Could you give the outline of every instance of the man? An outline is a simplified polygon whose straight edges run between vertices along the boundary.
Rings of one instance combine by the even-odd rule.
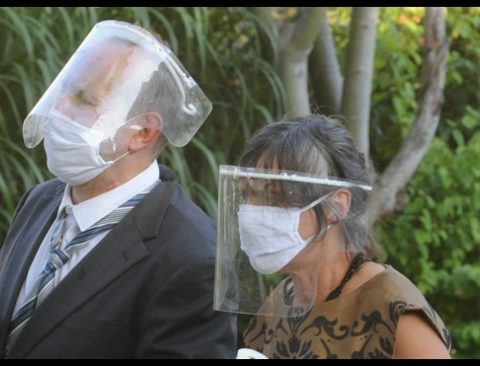
[[[216,232],[212,221],[186,197],[171,170],[155,162],[167,142],[179,147],[188,143],[211,111],[211,104],[171,51],[144,29],[123,22],[105,21],[96,25],[25,120],[23,131],[26,145],[33,148],[43,139],[49,169],[57,178],[34,187],[24,195],[15,212],[8,235],[0,253],[0,347],[4,358],[233,358],[236,350],[236,319],[226,313],[214,311],[212,306]]]

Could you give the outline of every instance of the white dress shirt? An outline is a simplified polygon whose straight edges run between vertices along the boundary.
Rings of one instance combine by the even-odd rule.
[[[50,244],[53,231],[60,214],[65,206],[68,213],[72,213],[75,219],[77,226],[77,233],[84,231],[125,202],[140,192],[145,190],[155,183],[159,178],[159,169],[158,164],[155,160],[148,168],[135,177],[123,184],[113,189],[102,194],[77,204],[72,204],[70,193],[71,189],[69,185],[66,186],[63,197],[58,209],[56,217],[40,246],[30,267],[26,278],[20,291],[12,317],[13,318],[16,313],[22,306],[33,286],[43,270],[48,260],[50,249]],[[60,282],[110,231],[105,231],[93,238],[72,255],[71,259],[55,272],[55,283]]]

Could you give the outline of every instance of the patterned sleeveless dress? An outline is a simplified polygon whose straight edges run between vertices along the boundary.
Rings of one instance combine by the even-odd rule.
[[[385,270],[376,275],[356,289],[333,300],[317,304],[306,313],[299,316],[277,317],[256,315],[251,320],[243,336],[245,346],[261,352],[270,358],[392,358],[394,347],[398,319],[406,311],[415,311],[423,314],[441,338],[450,352],[451,346],[450,335],[443,322],[414,284],[407,278],[391,266],[386,265]]]

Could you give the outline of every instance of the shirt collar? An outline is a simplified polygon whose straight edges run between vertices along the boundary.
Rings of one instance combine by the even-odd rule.
[[[130,180],[115,188],[104,193],[74,205],[71,200],[71,187],[67,184],[58,210],[57,217],[65,206],[71,206],[74,217],[81,231],[85,230],[119,206],[140,192],[148,188],[161,178],[159,178],[159,169],[158,164],[155,160],[148,168]]]

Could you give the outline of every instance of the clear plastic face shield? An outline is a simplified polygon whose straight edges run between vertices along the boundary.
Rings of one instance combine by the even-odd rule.
[[[129,137],[137,130],[145,127],[161,129],[170,143],[178,147],[186,145],[204,122],[212,108],[210,101],[171,51],[157,40],[153,35],[139,27],[121,21],[105,21],[97,23],[26,118],[23,127],[24,140],[27,147],[33,148],[43,140],[46,126],[51,129],[62,129],[62,124],[75,125],[75,134],[81,134],[84,140],[95,148],[105,161],[113,160],[125,153],[125,147]],[[159,123],[153,118],[144,118],[147,113],[159,115]]]
[[[219,197],[217,249],[214,301],[214,309],[227,312],[285,317],[302,315],[310,310],[317,300],[318,271],[325,258],[318,257],[316,248],[331,227],[328,223],[324,213],[330,208],[329,197],[339,189],[354,187],[369,191],[372,187],[338,179],[316,177],[305,173],[221,165],[219,171]],[[338,251],[344,250],[339,246]]]

